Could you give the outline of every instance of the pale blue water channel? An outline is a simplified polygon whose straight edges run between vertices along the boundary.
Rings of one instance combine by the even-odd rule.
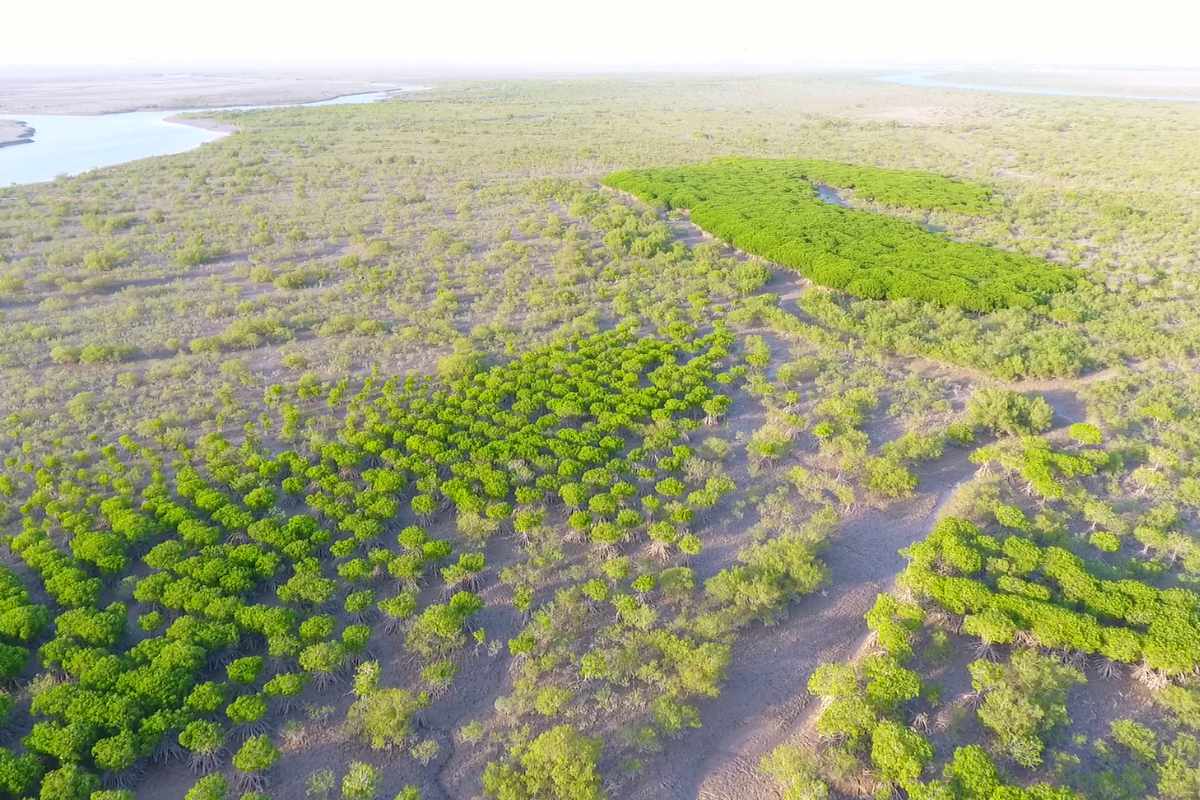
[[[0,114],[0,119],[21,120],[34,129],[33,142],[0,147],[0,187],[49,181],[61,175],[74,175],[94,169],[146,158],[183,152],[222,137],[225,133],[167,121],[169,117],[193,111],[255,110],[286,107],[290,104],[234,106],[217,109],[187,109],[90,115]],[[297,105],[308,107],[378,102],[403,92],[414,91],[425,87],[398,87],[387,90],[341,96]]]

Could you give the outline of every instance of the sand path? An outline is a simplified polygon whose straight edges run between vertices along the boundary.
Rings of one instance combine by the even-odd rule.
[[[882,510],[865,509],[847,517],[822,557],[830,571],[827,588],[795,603],[787,619],[771,627],[756,626],[738,641],[722,695],[700,706],[704,727],[670,743],[662,755],[647,763],[646,774],[654,777],[629,796],[634,800],[701,798],[748,799],[778,797],[775,787],[756,768],[763,754],[802,731],[812,703],[805,687],[811,670],[825,661],[852,659],[868,635],[863,615],[879,593],[888,590],[905,563],[897,551],[923,536],[960,486],[975,474],[966,450],[954,450],[919,473],[922,490],[917,497]]]
[[[781,743],[807,735],[817,702],[807,693],[806,684],[813,669],[824,662],[853,660],[871,644],[864,617],[878,593],[889,591],[906,562],[898,551],[923,537],[947,509],[956,492],[974,477],[976,470],[966,449],[950,448],[940,460],[916,468],[920,486],[915,498],[880,509],[863,508],[847,516],[822,557],[829,569],[829,580],[824,590],[795,602],[787,619],[771,627],[755,626],[737,642],[726,682],[719,697],[700,704],[703,727],[669,743],[661,754],[646,759],[643,779],[627,796],[632,800],[772,800],[779,796],[777,786],[757,768],[761,758]],[[1086,418],[1086,408],[1077,393],[1084,386],[1113,376],[1118,367],[1071,379],[1006,382],[964,369],[922,359],[911,360],[925,363],[943,375],[957,376],[978,385],[1002,386],[1021,392],[1040,392],[1055,409],[1055,432]],[[672,229],[689,245],[710,238],[687,220],[671,220]],[[786,296],[802,278],[781,269],[766,289]]]

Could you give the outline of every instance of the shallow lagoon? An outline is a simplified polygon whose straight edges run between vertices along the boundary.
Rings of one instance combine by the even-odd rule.
[[[0,119],[21,120],[36,130],[32,142],[0,148],[0,187],[49,181],[61,175],[75,175],[93,169],[124,163],[143,158],[183,152],[224,136],[223,132],[167,121],[170,117],[190,111],[251,110],[286,107],[282,105],[235,106],[216,109],[189,109],[135,112],[95,115],[57,115],[23,114],[0,115]],[[375,102],[418,87],[399,87],[394,89],[341,96],[299,105],[311,107]]]

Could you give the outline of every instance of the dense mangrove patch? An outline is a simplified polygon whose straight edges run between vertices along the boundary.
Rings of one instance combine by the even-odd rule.
[[[690,210],[692,222],[741,249],[792,268],[816,282],[868,299],[909,298],[981,312],[1010,307],[1030,307],[1046,302],[1050,295],[1072,289],[1078,276],[1073,271],[1035,257],[952,240],[904,219],[826,203],[819,198],[816,183],[851,189],[860,197],[890,206],[980,215],[995,211],[995,201],[987,187],[924,172],[880,169],[821,161],[727,158],[683,167],[622,171],[607,176],[603,183],[663,208]]]

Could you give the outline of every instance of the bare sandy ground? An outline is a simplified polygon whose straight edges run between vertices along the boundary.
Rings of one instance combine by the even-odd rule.
[[[805,687],[810,674],[821,662],[852,659],[869,634],[863,616],[880,592],[887,591],[905,563],[897,550],[923,537],[959,486],[973,476],[976,467],[968,461],[966,450],[950,450],[944,458],[920,472],[921,491],[917,498],[882,509],[862,509],[847,517],[822,557],[830,571],[827,588],[796,603],[787,619],[774,626],[756,628],[743,637],[735,647],[733,663],[721,695],[700,707],[704,727],[671,743],[659,757],[647,762],[645,774],[653,777],[638,788],[630,800],[683,800],[692,798],[754,800],[778,797],[777,787],[756,766],[763,755],[803,730],[810,710],[815,707]]]
[[[899,550],[923,538],[943,514],[952,512],[952,498],[975,476],[976,466],[969,461],[969,450],[950,447],[940,460],[914,468],[920,482],[917,496],[882,508],[858,507],[845,517],[822,557],[830,572],[826,588],[795,603],[787,619],[771,627],[758,626],[738,640],[725,685],[719,697],[700,705],[703,727],[669,743],[662,753],[646,759],[642,778],[628,794],[628,800],[776,800],[779,787],[757,768],[763,756],[780,744],[809,736],[817,704],[805,688],[810,673],[823,662],[854,660],[865,653],[871,641],[864,617],[878,593],[890,591],[906,563]],[[915,371],[954,376],[976,386],[993,385],[1042,394],[1055,410],[1055,433],[1086,418],[1086,407],[1076,393],[1089,384],[1115,375],[1117,367],[1070,379],[1009,382],[926,359],[906,359]],[[799,292],[808,281],[778,266],[769,289],[786,298]],[[668,220],[676,237],[690,246],[715,239],[685,218]],[[725,426],[750,432],[761,420],[751,406],[735,407]],[[725,254],[746,255],[724,245]],[[625,202],[637,202],[622,193]]]
[[[236,126],[224,123],[211,118],[179,115],[173,115],[166,118],[166,121],[177,124],[188,125],[194,127],[228,134],[239,130]]]
[[[776,746],[808,735],[816,704],[805,688],[810,673],[823,662],[855,660],[871,644],[864,617],[878,593],[890,591],[906,563],[899,550],[924,537],[942,515],[950,512],[954,495],[974,477],[977,467],[969,461],[969,450],[950,448],[942,459],[917,469],[920,485],[918,496],[882,509],[862,508],[847,516],[822,557],[829,569],[829,581],[823,590],[796,602],[787,620],[772,627],[758,627],[739,640],[722,695],[700,707],[704,727],[670,743],[663,753],[646,763],[646,779],[630,796],[630,800],[775,800],[779,788],[757,768],[760,760]],[[1060,386],[1045,395],[1055,409],[1056,431],[1083,419],[1084,410],[1073,389]]]
[[[33,133],[33,129],[21,121],[7,120],[0,119],[0,147],[11,145],[21,144],[29,142]]]
[[[0,75],[0,113],[41,113],[88,114],[143,110],[216,107],[243,104],[286,104],[307,102],[341,95],[379,90],[380,84],[364,78],[339,79],[326,77],[187,74],[113,74],[97,77],[66,74],[24,73],[17,72]]]

